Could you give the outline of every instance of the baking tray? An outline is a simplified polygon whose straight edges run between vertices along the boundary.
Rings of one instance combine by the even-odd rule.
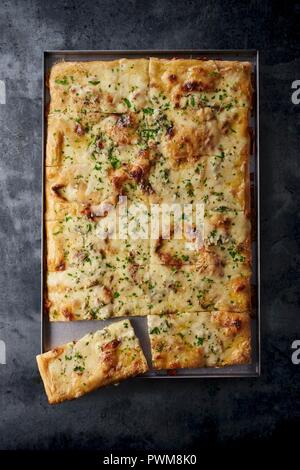
[[[75,322],[50,322],[44,311],[44,296],[45,286],[44,265],[45,255],[44,206],[44,179],[47,123],[46,117],[50,96],[46,84],[50,69],[54,63],[61,61],[75,61],[112,60],[120,58],[147,58],[151,57],[170,58],[193,58],[250,61],[253,66],[253,110],[251,118],[252,148],[250,164],[252,224],[252,248],[253,266],[252,285],[253,289],[251,326],[252,332],[252,362],[248,365],[240,365],[215,368],[179,369],[175,375],[164,371],[151,371],[135,379],[146,378],[206,378],[259,377],[261,369],[260,338],[260,233],[259,188],[259,52],[255,50],[132,50],[92,51],[88,50],[74,51],[51,51],[44,51],[43,62],[43,161],[42,192],[41,275],[41,349],[42,353],[56,346],[81,337],[88,332],[95,331],[119,319],[81,321]],[[130,319],[139,338],[148,361],[151,365],[150,343],[147,333],[147,317],[131,317]]]

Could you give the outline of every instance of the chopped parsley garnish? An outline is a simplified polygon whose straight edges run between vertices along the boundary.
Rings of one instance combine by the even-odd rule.
[[[155,138],[160,129],[158,128],[145,128],[140,130],[140,134],[143,139],[147,141],[150,139],[151,139]]]
[[[203,168],[203,164],[198,164],[195,170],[196,173],[199,174]]]
[[[219,206],[219,207],[215,209],[215,211],[223,213],[228,211],[229,210],[228,207],[224,206]]]
[[[232,108],[233,104],[231,103],[229,103],[227,104],[222,107],[226,110],[230,110]]]
[[[66,77],[62,78],[64,79],[56,79],[55,82],[56,83],[60,85],[64,85],[64,86],[68,85],[68,81]]]
[[[144,108],[143,111],[144,114],[153,115],[154,111],[154,109],[152,108],[147,107],[149,108]]]
[[[202,337],[196,336],[196,340],[195,342],[196,346],[202,346],[204,341],[204,338]]]
[[[216,77],[220,75],[220,73],[216,71],[210,71],[208,74],[209,76]]]
[[[164,182],[169,182],[169,178],[170,170],[168,169],[165,169],[161,170],[161,172],[162,178],[166,181]]]
[[[111,166],[114,168],[112,169],[117,169],[121,167],[121,163],[119,159],[115,156],[113,154],[114,148],[115,147],[111,146],[108,152],[108,161],[109,159]]]
[[[233,246],[232,246],[228,248],[228,251],[233,260],[233,261],[238,262],[244,262],[245,260],[245,256],[241,255],[237,249]]]
[[[193,186],[191,182],[187,182],[185,188],[186,186],[187,193],[189,197],[193,197],[194,195],[194,190]]]
[[[102,164],[97,162],[96,163],[94,167],[94,170],[99,171],[103,170],[102,169]]]
[[[126,104],[129,109],[132,107],[131,103],[127,98],[123,98],[124,103]]]
[[[154,327],[151,331],[150,329],[150,334],[160,334],[160,329],[158,327]]]
[[[96,309],[91,309],[90,312],[89,312],[92,318],[93,319],[97,319],[98,317],[98,308],[94,308]]]
[[[220,159],[223,160],[224,160],[225,156],[225,155],[224,151],[221,151],[220,154],[216,155],[215,156],[215,157]]]
[[[82,373],[85,369],[86,368],[82,366],[78,366],[78,365],[74,367],[73,370],[75,372],[80,372]]]

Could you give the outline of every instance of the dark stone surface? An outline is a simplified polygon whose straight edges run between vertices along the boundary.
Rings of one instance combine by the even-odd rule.
[[[291,364],[291,342],[300,337],[299,305],[300,297],[300,228],[299,141],[300,107],[291,103],[291,83],[300,77],[299,30],[300,4],[285,1],[276,6],[275,2],[197,1],[121,1],[116,0],[83,2],[53,0],[46,2],[14,0],[0,2],[0,79],[6,80],[7,104],[0,107],[0,336],[7,344],[7,365],[0,365],[0,449],[61,449],[143,450],[192,449],[213,441],[223,444],[254,439],[268,440],[272,436],[290,433],[299,424],[300,408],[299,366]],[[256,48],[261,50],[261,165],[262,305],[262,376],[258,379],[158,381],[131,381],[96,392],[77,401],[51,407],[47,404],[34,359],[40,348],[40,249],[42,54],[43,49],[128,49],[198,48]]]

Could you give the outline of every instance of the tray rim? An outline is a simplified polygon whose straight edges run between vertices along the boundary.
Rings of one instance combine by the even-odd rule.
[[[47,76],[46,63],[49,56],[57,55],[62,57],[76,55],[86,56],[99,55],[109,56],[114,55],[118,58],[129,56],[164,56],[168,55],[175,56],[181,55],[185,57],[189,55],[195,55],[204,56],[209,61],[209,55],[231,56],[234,55],[244,57],[252,56],[255,61],[255,84],[253,105],[255,121],[255,159],[254,200],[256,212],[255,216],[256,232],[255,242],[256,268],[256,287],[255,328],[255,337],[250,341],[255,342],[255,353],[256,357],[253,366],[253,371],[237,372],[232,371],[226,374],[224,368],[208,368],[211,372],[201,375],[192,373],[187,376],[183,375],[170,375],[166,372],[163,374],[158,372],[153,375],[144,375],[136,377],[140,380],[143,379],[201,379],[212,378],[216,379],[231,378],[257,378],[261,376],[261,293],[260,252],[260,155],[259,136],[260,130],[259,115],[260,93],[260,58],[258,49],[161,49],[157,50],[153,49],[107,50],[83,50],[68,50],[45,49],[42,54],[42,69],[43,73],[42,82],[42,150],[41,207],[41,319],[40,337],[41,343],[41,353],[45,353],[45,339],[46,317],[44,313],[45,267],[45,225],[44,221],[45,199],[45,167],[46,145],[46,80]],[[215,370],[224,370],[224,373],[214,374]],[[220,60],[227,60],[223,58],[217,58]]]
[[[83,53],[98,54],[103,54],[107,55],[114,54],[118,55],[123,54],[141,54],[148,53],[159,54],[190,53],[194,54],[211,53],[220,53],[224,54],[239,53],[246,55],[254,54],[255,56],[259,50],[255,48],[243,49],[197,49],[191,48],[186,49],[184,48],[182,49],[119,49],[96,49],[98,50],[90,49],[44,49],[42,54],[55,54],[53,53],[61,54],[65,54],[70,55],[74,53],[79,54]]]

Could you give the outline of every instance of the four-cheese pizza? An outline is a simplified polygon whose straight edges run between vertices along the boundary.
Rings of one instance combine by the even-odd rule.
[[[148,316],[154,368],[215,366],[250,362],[250,330],[249,326],[251,262],[249,163],[250,147],[249,124],[252,94],[251,83],[251,64],[246,62],[187,59],[163,59],[151,58],[88,62],[61,62],[52,67],[49,83],[51,101],[48,118],[46,157],[45,216],[47,251],[47,284],[45,306],[51,321],[87,320],[126,316]],[[201,204],[203,208],[203,229],[202,244],[195,246],[195,223],[181,214],[172,218],[168,238],[163,235],[163,220],[157,237],[151,238],[149,216],[152,207],[176,204],[182,206]],[[137,236],[120,236],[121,215],[126,213],[126,223]],[[184,234],[180,239],[175,236],[177,228],[184,223]],[[138,211],[144,211],[144,224],[138,223]],[[126,207],[121,206],[126,198]]]

